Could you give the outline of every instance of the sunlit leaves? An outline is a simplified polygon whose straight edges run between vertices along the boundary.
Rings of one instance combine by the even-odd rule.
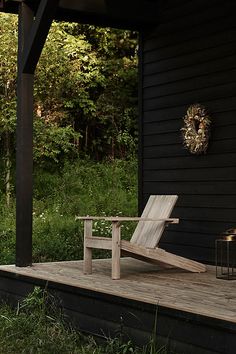
[[[107,156],[112,157],[126,157],[136,151],[137,90],[137,36],[135,32],[116,30],[108,28],[98,28],[94,26],[69,23],[58,23],[54,22],[51,28],[35,73],[34,98],[35,105],[34,154],[35,161],[40,162],[44,160],[60,161],[60,157],[68,157],[76,153],[83,153],[100,159]],[[0,53],[0,136],[5,131],[14,132],[16,123],[16,71],[17,49],[17,16],[0,14],[0,38],[1,42]]]

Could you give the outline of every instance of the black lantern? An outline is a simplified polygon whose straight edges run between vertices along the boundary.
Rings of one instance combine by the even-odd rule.
[[[223,233],[221,238],[216,240],[215,242],[216,254],[216,277],[220,279],[231,280],[236,280],[236,229],[229,229],[224,234]]]

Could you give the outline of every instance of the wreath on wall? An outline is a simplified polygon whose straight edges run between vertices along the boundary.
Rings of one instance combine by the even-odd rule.
[[[188,149],[190,153],[195,154],[199,154],[206,153],[208,146],[209,139],[210,135],[210,130],[211,120],[204,106],[198,104],[194,104],[189,107],[185,116],[183,119],[184,121],[184,126],[185,127],[181,128],[184,144],[184,146]]]

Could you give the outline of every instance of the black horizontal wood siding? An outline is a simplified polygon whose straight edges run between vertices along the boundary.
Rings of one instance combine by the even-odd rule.
[[[172,252],[210,263],[214,262],[214,241],[224,230],[236,226],[236,25],[235,16],[236,6],[235,1],[214,0],[209,2],[202,0],[169,0],[162,1],[157,16],[157,27],[142,32],[142,78],[141,97],[142,145],[140,151],[142,170],[140,174],[140,183],[142,207],[144,206],[150,194],[179,194],[179,199],[172,215],[180,218],[180,224],[171,226],[164,234],[162,240],[162,247]],[[181,135],[182,119],[189,105],[199,103],[206,106],[212,118],[211,138],[207,155],[193,156],[184,148]]]

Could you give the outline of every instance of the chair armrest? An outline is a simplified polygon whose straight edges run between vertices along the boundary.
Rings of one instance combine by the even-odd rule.
[[[179,223],[179,219],[177,218],[156,219],[154,218],[136,217],[121,217],[117,216],[113,217],[93,216],[77,216],[76,215],[75,220],[84,220],[82,221],[89,220],[102,220],[114,222],[131,221],[147,221],[166,222],[175,224]]]

